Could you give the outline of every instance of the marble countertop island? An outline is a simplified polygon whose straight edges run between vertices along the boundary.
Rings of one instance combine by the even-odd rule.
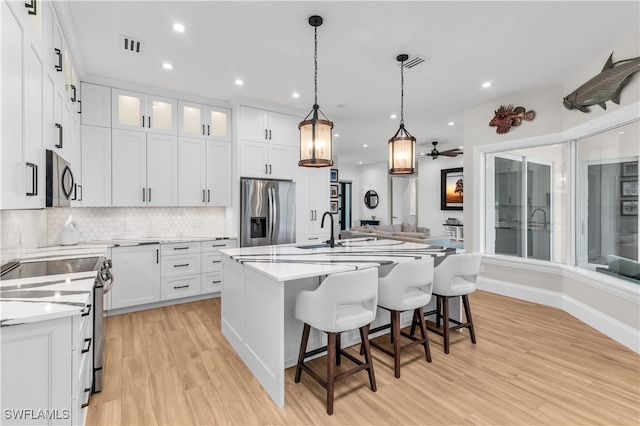
[[[227,249],[221,250],[223,269],[222,304],[222,332],[243,361],[278,406],[283,408],[285,397],[284,369],[296,363],[303,324],[295,318],[295,303],[298,292],[305,290],[313,290],[319,286],[326,275],[366,268],[378,268],[378,276],[384,276],[397,264],[431,256],[437,266],[447,255],[456,253],[456,249],[395,240],[351,239],[337,242],[333,249],[324,244],[295,244]],[[346,347],[359,342],[359,336],[356,330],[355,334],[344,333],[340,344]],[[323,346],[321,333],[315,333],[309,339],[308,350],[314,350]],[[371,327],[388,323],[388,315],[380,311]],[[403,321],[408,323],[412,318],[409,314]]]

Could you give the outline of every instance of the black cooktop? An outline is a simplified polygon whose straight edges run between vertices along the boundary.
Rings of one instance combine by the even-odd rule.
[[[78,258],[28,262],[16,262],[12,264],[3,265],[3,271],[0,276],[0,280],[4,280],[35,277],[53,275],[82,272],[95,271],[99,270],[102,264],[101,257],[86,257],[84,258]]]

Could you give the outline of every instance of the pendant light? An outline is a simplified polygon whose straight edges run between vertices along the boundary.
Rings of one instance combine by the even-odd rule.
[[[332,156],[332,133],[333,123],[320,111],[317,100],[317,27],[322,25],[323,21],[322,17],[314,15],[309,18],[309,24],[314,27],[314,40],[315,44],[314,63],[314,104],[312,110],[303,121],[299,123],[300,135],[300,158],[298,165],[304,167],[328,167],[333,165]],[[322,114],[323,119],[320,119],[318,113]]]
[[[400,125],[398,130],[394,136],[388,141],[389,151],[389,174],[394,175],[406,175],[415,173],[415,149],[416,139],[404,128],[403,109],[404,85],[404,74],[403,76],[404,63],[409,57],[405,54],[397,55],[397,59],[401,64],[401,106]]]

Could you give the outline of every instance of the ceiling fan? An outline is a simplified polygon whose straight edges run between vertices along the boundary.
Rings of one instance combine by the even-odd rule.
[[[456,157],[455,156],[464,154],[462,150],[458,148],[451,149],[443,151],[438,151],[437,146],[438,142],[434,141],[433,143],[432,141],[433,147],[431,151],[431,152],[426,154],[427,156],[431,156],[433,160],[434,159],[435,159],[439,156]]]

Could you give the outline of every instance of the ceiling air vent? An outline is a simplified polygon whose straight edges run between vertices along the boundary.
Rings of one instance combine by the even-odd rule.
[[[419,65],[429,59],[421,55],[417,55],[410,58],[406,61],[404,62],[404,66],[406,69],[410,69]]]
[[[139,54],[143,53],[142,52],[143,45],[142,41],[133,38],[128,36],[120,35],[120,42],[121,48],[128,52]]]

